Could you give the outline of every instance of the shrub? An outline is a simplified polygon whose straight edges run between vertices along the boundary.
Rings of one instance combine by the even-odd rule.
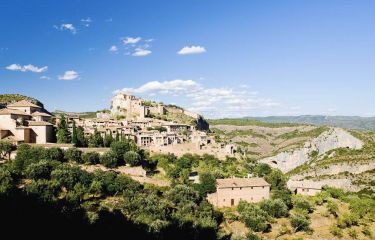
[[[61,162],[64,162],[64,151],[61,149],[57,147],[53,147],[45,149],[44,153],[44,157],[48,160],[54,161],[53,160]]]
[[[371,230],[368,226],[364,226],[362,230],[362,233],[370,238],[372,238],[373,234]]]
[[[100,163],[106,167],[111,168],[115,168],[118,164],[118,159],[116,154],[112,151],[109,151],[100,156]]]
[[[10,172],[7,170],[3,168],[0,168],[0,194],[7,194],[12,187],[13,180]]]
[[[328,212],[336,217],[338,216],[338,204],[335,202],[331,200],[329,202],[328,200],[327,207]]]
[[[295,232],[302,231],[307,231],[309,230],[310,220],[305,216],[301,214],[294,214],[296,215],[292,215],[290,219],[291,224],[294,229]]]
[[[132,151],[129,151],[125,153],[123,158],[125,161],[125,162],[131,166],[139,166],[141,163],[141,159],[140,155],[136,152]]]
[[[131,146],[130,142],[126,141],[115,141],[117,142],[113,142],[110,147],[111,149],[111,150],[118,160],[120,164],[120,165],[124,165],[124,154],[129,151],[131,150]]]
[[[0,143],[0,159],[4,159],[6,157],[10,158],[11,151],[12,152],[15,148],[15,147],[11,142],[7,141],[5,141],[1,140]]]
[[[271,194],[271,198],[274,199],[281,199],[286,205],[290,210],[293,207],[291,194],[289,190],[287,189],[283,189],[281,190],[272,190]]]
[[[296,208],[307,211],[309,213],[313,212],[314,209],[312,205],[308,199],[306,197],[298,194],[293,197],[292,201],[294,208]]]
[[[258,207],[257,205],[243,201],[240,201],[239,206],[238,204],[237,211],[239,212],[240,216],[240,220],[245,223],[245,225],[254,231],[259,232],[263,232],[269,229],[268,217],[267,213]]]
[[[25,171],[25,174],[27,178],[36,180],[37,179],[49,179],[50,177],[50,175],[54,168],[56,168],[59,164],[59,162],[58,161],[54,161],[42,160],[41,161],[37,163],[33,163],[28,166]]]
[[[359,221],[359,216],[357,214],[353,213],[345,212],[338,220],[338,226],[341,228],[345,228],[350,227],[354,225],[358,225]]]
[[[282,224],[279,230],[278,235],[279,236],[281,236],[287,234],[291,234],[291,230],[286,224]]]
[[[261,238],[255,234],[251,232],[249,232],[246,236],[246,240],[261,240]]]
[[[261,202],[260,207],[263,210],[269,215],[277,218],[284,217],[288,216],[288,208],[284,202],[280,199],[276,199],[272,200],[265,200]]]
[[[66,150],[64,156],[67,161],[73,161],[78,163],[82,163],[83,162],[82,157],[82,151],[76,148],[68,148],[70,149]]]
[[[356,230],[354,229],[349,229],[348,234],[348,235],[354,239],[356,239],[358,236],[358,234]]]
[[[344,190],[338,188],[328,187],[324,187],[324,191],[328,192],[331,196],[332,197],[337,199],[341,199],[346,196],[345,195],[345,194]]]
[[[333,224],[330,228],[330,233],[335,236],[341,238],[343,236],[343,232],[341,228],[340,228],[334,224],[334,226]]]
[[[96,152],[87,152],[82,154],[82,159],[84,163],[92,165],[97,164],[100,162],[100,157],[98,153]]]

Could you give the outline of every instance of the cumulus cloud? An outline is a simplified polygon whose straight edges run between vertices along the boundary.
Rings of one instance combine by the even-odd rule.
[[[81,23],[86,27],[89,27],[92,22],[91,18],[89,17],[85,18],[87,19],[81,19]]]
[[[110,47],[108,51],[113,53],[117,53],[118,51],[118,50],[117,46],[114,45]]]
[[[141,48],[136,48],[133,54],[131,55],[134,56],[141,57],[146,56],[152,53],[153,52],[147,49]]]
[[[138,95],[144,97],[150,97],[167,98],[170,102],[173,101],[190,110],[211,118],[226,117],[239,117],[251,115],[254,110],[263,110],[272,109],[281,105],[269,98],[263,98],[255,91],[253,91],[249,88],[232,87],[210,88],[204,86],[198,82],[193,80],[187,80],[177,79],[175,80],[161,82],[159,81],[152,81],[136,88],[125,88],[114,91],[114,93],[123,92]]]
[[[139,42],[142,38],[140,37],[132,38],[134,37],[127,37],[121,41],[123,41],[123,44],[127,45],[128,44],[135,44]]]
[[[47,80],[49,80],[51,78],[47,76],[41,76],[40,79]]]
[[[54,28],[58,29],[56,30],[65,31],[70,31],[72,34],[76,34],[77,32],[77,30],[73,24],[69,23],[64,23],[59,26],[55,25],[54,24]]]
[[[185,55],[198,54],[205,53],[206,51],[206,49],[204,47],[200,46],[186,46],[181,49],[181,50],[176,53],[180,55]]]
[[[7,71],[8,70],[14,71],[29,72],[39,73],[47,71],[48,67],[49,66],[45,66],[40,68],[35,66],[31,64],[26,65],[22,66],[18,64],[12,64],[6,67]]]
[[[66,71],[65,72],[63,75],[59,75],[58,78],[60,80],[74,80],[78,78],[79,76],[79,75],[76,71],[70,70]]]

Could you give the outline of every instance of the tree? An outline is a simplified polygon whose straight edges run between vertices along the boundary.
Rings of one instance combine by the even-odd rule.
[[[12,187],[13,180],[11,176],[11,173],[7,170],[3,168],[0,168],[0,194],[7,194]]]
[[[309,213],[313,212],[314,209],[312,205],[309,200],[305,196],[298,194],[294,196],[293,195],[292,201],[294,208],[295,208],[306,211]]]
[[[257,165],[254,170],[256,174],[260,177],[263,177],[271,173],[272,172],[272,168],[267,164],[263,163],[261,163]]]
[[[41,159],[45,158],[45,149],[41,147],[31,147],[30,145],[26,144],[20,144],[17,148],[17,154],[14,161],[12,161],[13,166],[15,171],[19,173],[21,173],[26,167],[32,163],[37,163]]]
[[[239,217],[241,221],[245,223],[246,226],[257,232],[263,232],[269,229],[269,225],[268,218],[269,218],[266,212],[258,207],[258,206],[252,203],[249,203],[241,200],[238,206],[237,205],[237,210],[240,215]]]
[[[278,169],[272,169],[272,170],[269,174],[265,176],[266,181],[271,184],[271,188],[280,190],[283,189],[287,189],[286,181],[287,182],[285,175]]]
[[[291,224],[293,227],[295,232],[301,231],[305,231],[309,230],[310,221],[305,215],[301,214],[294,214],[296,215],[292,215],[290,220]]]
[[[92,133],[90,137],[89,138],[88,143],[89,147],[103,147],[103,139],[99,132],[95,128],[93,135]]]
[[[72,133],[72,137],[71,142],[75,145],[73,146],[77,146],[78,145],[78,141],[77,128],[74,120],[73,122]]]
[[[86,147],[87,145],[87,141],[84,135],[84,131],[82,127],[80,126],[79,126],[76,131],[77,131],[77,142],[76,147]]]
[[[212,193],[216,191],[216,179],[214,175],[208,172],[201,172],[203,173],[199,174],[199,182],[200,180],[199,186],[199,190],[202,195],[202,196],[206,196],[207,193]]]
[[[25,171],[25,174],[27,178],[36,180],[39,179],[50,179],[50,175],[53,170],[59,165],[59,162],[55,161],[41,160],[41,161],[37,163],[33,163],[28,166]]]
[[[109,133],[111,134],[106,134],[104,138],[104,147],[110,147],[111,143],[112,145],[113,139],[112,132]]]
[[[127,151],[124,155],[124,161],[131,166],[136,166],[141,165],[141,159],[140,155],[136,152],[132,151]]]
[[[53,160],[57,161],[64,162],[64,151],[60,148],[56,147],[53,147],[45,149],[44,153],[44,157],[47,159],[52,161]]]
[[[82,163],[83,162],[82,157],[82,151],[77,148],[70,148],[66,150],[64,156],[67,161],[73,161],[78,163]]]
[[[260,203],[260,208],[265,211],[269,215],[276,218],[279,218],[288,216],[288,208],[286,204],[280,199],[268,199],[270,200],[265,200]]]
[[[92,165],[98,164],[100,161],[100,157],[98,153],[96,152],[87,152],[82,154],[82,159],[84,163]]]
[[[64,114],[61,114],[61,118],[57,128],[57,143],[69,143],[69,136],[68,125],[65,118]]]
[[[100,163],[106,167],[111,168],[116,168],[114,167],[118,166],[118,159],[116,153],[111,150],[107,152],[100,156]]]
[[[124,165],[124,154],[129,151],[131,150],[130,142],[127,140],[123,141],[117,141],[112,143],[110,147],[112,152],[116,155],[116,159],[117,158],[120,165]]]
[[[14,150],[14,146],[11,142],[7,141],[0,141],[0,159],[5,159],[5,157],[9,157],[7,158],[10,159],[10,155],[13,150]]]

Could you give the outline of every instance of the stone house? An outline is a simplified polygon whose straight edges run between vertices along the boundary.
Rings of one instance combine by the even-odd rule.
[[[288,181],[287,185],[290,191],[294,192],[296,194],[306,195],[309,196],[313,196],[318,193],[321,192],[322,188],[322,184],[321,183],[308,180],[303,180],[301,181]]]
[[[210,194],[208,194],[207,199],[211,204],[217,207],[227,207],[236,206],[242,200],[255,203],[261,201],[265,199],[269,199],[270,191],[270,184],[266,182],[263,178],[228,178],[226,179],[217,179],[217,192]]]

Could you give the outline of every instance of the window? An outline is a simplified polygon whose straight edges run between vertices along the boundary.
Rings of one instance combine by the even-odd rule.
[[[264,186],[261,187],[264,189]]]
[[[253,189],[253,187],[250,188]]]
[[[234,190],[234,188],[231,189]]]
[[[242,187],[240,187],[240,190],[242,190]]]

